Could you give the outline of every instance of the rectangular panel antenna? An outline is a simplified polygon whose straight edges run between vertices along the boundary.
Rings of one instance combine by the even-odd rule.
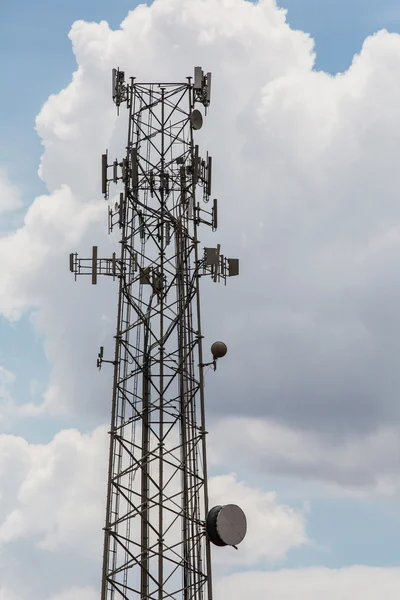
[[[124,195],[121,191],[120,195],[119,210],[119,227],[121,228],[123,225],[123,221],[124,211],[123,213],[124,205]]]
[[[235,276],[239,275],[239,259],[235,259],[232,258],[228,259],[228,266],[229,276]]]
[[[194,72],[194,89],[200,91],[202,90],[203,86],[203,72],[201,67],[195,67]]]
[[[116,276],[116,255],[115,251],[112,255],[112,272],[114,279]]]
[[[74,255],[72,252],[69,256],[70,271],[73,272],[74,272]]]
[[[171,241],[171,229],[170,224],[168,221],[165,225],[165,241],[166,245],[169,245]]]
[[[140,239],[143,240],[145,239],[145,225],[142,214],[141,212],[138,212],[139,224],[139,231]]]
[[[194,159],[193,172],[193,185],[196,185],[198,181],[199,173],[199,168],[198,170],[199,164],[199,146],[195,145]]]
[[[211,72],[210,72],[208,73],[207,74],[207,79],[206,98],[206,106],[208,106],[210,105],[211,93]]]
[[[192,197],[190,197],[188,203],[188,218],[191,219],[193,218],[194,212],[194,198]]]
[[[214,268],[214,282],[217,282],[217,278],[219,274],[220,260],[220,251],[221,247],[220,244],[218,244],[216,250],[217,258],[217,262]]]
[[[207,195],[209,196],[211,195],[212,171],[212,158],[213,157],[209,156],[207,158]]]
[[[97,284],[97,253],[98,249],[97,246],[93,246],[92,251],[92,283],[93,285]]]
[[[113,100],[115,100],[117,93],[117,69],[113,68],[112,71],[112,96]]]
[[[216,248],[204,248],[205,251],[206,265],[212,266],[213,265],[217,265],[218,263],[219,251],[219,246]]]
[[[107,151],[106,153],[102,155],[102,191],[103,195],[107,195],[107,169],[108,165],[107,160]]]
[[[212,216],[212,229],[215,231],[217,229],[218,225],[218,216],[217,199],[214,199],[213,201]]]
[[[184,166],[183,165],[180,169],[181,190],[181,201],[183,205],[186,205],[186,171]]]
[[[137,151],[137,147],[133,147],[131,151],[131,174],[132,186],[133,188],[137,188],[138,184],[138,162]]]

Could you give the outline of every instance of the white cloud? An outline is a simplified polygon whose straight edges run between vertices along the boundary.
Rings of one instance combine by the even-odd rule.
[[[236,475],[213,476],[210,481],[210,495],[211,505],[237,504],[245,512],[248,525],[247,534],[238,551],[231,548],[213,548],[213,559],[218,566],[220,564],[231,567],[256,564],[263,564],[268,565],[277,561],[284,559],[290,550],[308,543],[305,527],[305,520],[302,514],[287,506],[278,503],[276,494],[272,492],[267,492],[250,487],[243,482],[237,481]]]
[[[313,43],[305,33],[292,31],[285,21],[285,13],[268,0],[256,5],[242,1],[160,0],[132,11],[117,32],[105,24],[75,22],[70,34],[78,66],[70,86],[47,101],[36,121],[45,150],[39,171],[50,193],[34,200],[21,229],[0,241],[0,256],[5,266],[0,278],[0,310],[9,318],[18,318],[22,312],[35,307],[34,325],[44,337],[46,352],[54,370],[41,410],[105,417],[111,374],[96,377],[93,366],[98,347],[103,343],[111,354],[116,287],[104,282],[93,290],[86,280],[74,284],[66,266],[69,251],[78,250],[89,256],[91,244],[99,243],[101,255],[109,256],[117,241],[106,239],[106,212],[99,189],[99,156],[106,146],[117,155],[123,146],[126,113],[118,121],[110,97],[110,69],[117,64],[139,78],[149,79],[185,77],[198,62],[214,73],[212,106],[199,140],[213,152],[215,167],[215,191],[222,191],[219,240],[227,253],[241,255],[242,275],[225,290],[203,284],[205,333],[215,330],[230,343],[225,376],[209,387],[214,398],[209,410],[243,412],[243,396],[253,397],[245,410],[268,415],[295,427],[339,431],[366,430],[400,419],[395,391],[400,383],[396,362],[400,329],[397,317],[399,250],[397,192],[400,182],[395,150],[400,139],[400,120],[397,109],[400,91],[396,76],[400,55],[400,37],[383,31],[367,40],[348,72],[336,77],[313,71]]]
[[[123,117],[118,120],[110,96],[110,70],[115,64],[132,69],[137,77],[158,78],[185,77],[199,60],[217,71],[217,93],[220,97],[224,86],[230,97],[229,109],[233,122],[255,91],[254,84],[242,86],[232,95],[229,91],[237,87],[233,78],[242,74],[254,82],[264,62],[264,51],[275,57],[264,70],[263,81],[297,67],[304,71],[312,66],[312,42],[304,33],[291,31],[284,19],[284,12],[277,10],[272,2],[263,2],[258,6],[240,1],[202,3],[200,12],[197,1],[179,2],[164,0],[149,7],[141,5],[126,18],[120,31],[111,31],[106,23],[75,23],[70,34],[78,65],[71,84],[59,94],[50,97],[37,119],[37,129],[45,149],[40,168],[40,174],[51,194],[36,199],[28,211],[24,226],[14,234],[0,241],[0,256],[10,257],[0,282],[0,310],[9,318],[18,318],[21,312],[33,307],[37,310],[35,325],[44,338],[47,355],[53,366],[53,377],[45,397],[44,409],[57,414],[64,409],[82,410],[82,399],[88,399],[84,410],[103,405],[98,399],[105,398],[103,385],[90,392],[94,380],[90,359],[114,328],[110,324],[98,330],[101,315],[114,316],[115,292],[93,294],[80,282],[77,292],[67,271],[67,254],[76,249],[88,253],[92,244],[97,242],[107,257],[112,250],[106,239],[106,209],[102,203],[99,187],[99,157],[105,147],[119,153],[125,136]],[[225,114],[227,108],[217,101],[217,114]],[[208,132],[213,139],[213,124]],[[168,52],[161,51],[164,47],[171,48]]]
[[[358,566],[339,569],[316,568],[292,570],[283,570],[275,572],[251,572],[234,574],[219,581],[216,590],[216,600],[221,600],[228,597],[232,600],[240,600],[244,597],[254,597],[262,599],[272,598],[276,600],[297,600],[301,598],[309,600],[351,600],[358,598],[365,600],[377,600],[381,598],[388,600],[396,600],[400,592],[400,568],[377,568]]]
[[[30,444],[23,439],[7,435],[0,435],[0,550],[8,559],[17,561],[23,547],[25,554],[33,551],[45,570],[51,560],[55,575],[67,559],[85,567],[90,574],[93,566],[99,578],[103,539],[108,445],[106,428],[102,427],[85,434],[72,430],[60,431],[49,444]],[[213,558],[217,573],[237,567],[273,564],[284,559],[289,551],[307,543],[304,515],[280,503],[276,494],[257,489],[237,480],[235,474],[210,478],[211,504],[237,503],[244,509],[248,520],[248,533],[238,552],[229,548],[214,548]],[[72,567],[69,572],[57,576],[57,588],[77,584],[75,571]],[[40,572],[37,565],[34,573],[26,572],[24,581],[29,589]],[[66,590],[65,595],[56,596],[50,600],[68,600],[76,592]],[[82,590],[82,600],[91,600],[92,590]],[[8,574],[6,567],[1,565],[0,573]],[[44,587],[43,593],[51,593],[51,588]],[[21,590],[21,598],[25,598],[25,591]]]
[[[82,434],[75,430],[60,431],[48,445],[28,444],[24,439],[11,436],[0,436],[0,445],[2,449],[0,464],[0,478],[2,493],[0,505],[0,543],[4,544],[21,540],[32,540],[40,549],[53,552],[64,548],[75,550],[79,547],[79,555],[98,559],[102,542],[102,524],[104,520],[105,494],[105,475],[107,467],[107,440],[105,428],[100,428],[89,434]]]
[[[257,5],[238,0],[156,0],[150,7],[143,5],[128,15],[118,32],[105,24],[75,22],[70,34],[78,65],[70,86],[47,101],[36,121],[44,151],[39,172],[50,193],[34,200],[20,229],[0,238],[0,312],[11,320],[34,308],[33,324],[42,337],[53,371],[42,407],[27,405],[25,413],[69,414],[102,423],[109,412],[111,373],[95,374],[96,351],[103,344],[111,355],[116,287],[104,282],[94,289],[87,280],[74,284],[68,269],[68,253],[76,250],[88,257],[92,245],[98,242],[101,255],[109,256],[118,241],[106,238],[106,210],[99,190],[100,154],[107,146],[116,155],[124,145],[124,116],[117,120],[110,96],[110,70],[117,65],[141,79],[168,79],[190,75],[196,63],[213,72],[213,98],[209,115],[198,140],[213,153],[215,168],[214,190],[220,192],[220,230],[213,242],[222,241],[224,252],[241,257],[241,277],[222,290],[203,284],[204,331],[228,342],[229,354],[214,378],[207,381],[208,414],[245,415],[247,420],[235,425],[238,434],[243,426],[254,439],[243,439],[245,452],[263,456],[265,468],[325,479],[349,488],[357,480],[371,489],[396,487],[390,468],[400,416],[396,392],[400,385],[397,357],[400,351],[399,282],[400,255],[398,146],[400,142],[399,84],[400,37],[383,31],[367,40],[347,73],[336,77],[313,71],[313,42],[305,33],[292,31],[272,0],[261,0]],[[89,436],[64,431],[47,446],[33,446],[21,439],[1,438],[8,462],[0,463],[9,485],[2,498],[0,536],[5,544],[25,537],[39,544],[41,549],[74,548],[83,531],[82,551],[90,554],[89,541],[102,517],[103,497],[93,464],[106,464],[100,450],[91,457]],[[306,540],[302,518],[266,494],[235,482],[229,491],[243,502],[255,502],[264,529],[276,542],[259,549],[259,539],[251,534],[242,549],[245,562],[275,560]],[[5,189],[2,206],[17,208],[18,194],[4,177],[0,183]],[[81,453],[88,452],[91,468],[77,476]],[[224,427],[220,433],[230,449],[232,432]],[[74,523],[71,509],[77,502],[83,508]],[[278,519],[282,539],[272,530],[273,519]],[[363,463],[364,453],[374,458]],[[15,460],[20,470],[10,469]]]
[[[98,556],[102,541],[102,526],[105,515],[105,484],[108,461],[106,428],[102,427],[90,433],[82,434],[75,430],[60,431],[49,444],[29,444],[24,439],[5,435],[0,436],[0,486],[3,490],[0,503],[0,543],[8,543],[23,539],[31,540],[44,550],[53,552],[64,548],[79,549],[79,554],[93,558]],[[241,553],[232,552],[229,556],[237,559],[240,564],[256,564],[284,558],[288,551],[307,542],[303,515],[279,503],[276,494],[253,488],[237,480],[235,474],[210,477],[211,502],[215,504],[238,503],[248,515],[248,533],[241,547]],[[226,557],[229,551],[223,550]]]

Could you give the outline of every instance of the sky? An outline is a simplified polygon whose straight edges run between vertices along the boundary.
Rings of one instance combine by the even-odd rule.
[[[241,276],[224,288],[205,281],[202,291],[205,342],[224,338],[230,351],[215,374],[207,373],[206,387],[209,428],[211,491],[214,500],[232,499],[246,510],[250,531],[239,552],[222,556],[214,552],[217,598],[242,598],[245,590],[260,598],[394,599],[400,593],[400,413],[398,400],[400,223],[398,152],[400,145],[400,12],[394,1],[342,0],[264,0],[257,4],[236,0],[157,0],[147,8],[125,0],[115,6],[104,0],[62,3],[23,0],[0,7],[0,65],[7,91],[0,96],[0,549],[0,600],[92,600],[98,597],[111,380],[109,371],[96,372],[98,346],[111,349],[115,320],[115,289],[110,281],[96,287],[73,281],[68,271],[68,252],[86,253],[95,242],[108,254],[118,241],[106,235],[107,208],[100,195],[98,159],[106,147],[116,147],[123,130],[109,96],[110,69],[118,65],[140,78],[185,77],[196,63],[213,72],[213,100],[201,140],[213,153],[220,208],[219,241],[241,261]]]

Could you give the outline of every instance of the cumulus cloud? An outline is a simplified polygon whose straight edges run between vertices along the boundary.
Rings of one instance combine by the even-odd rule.
[[[104,527],[108,438],[104,427],[85,434],[72,429],[59,432],[49,444],[30,444],[21,438],[0,434],[0,553],[14,556],[15,550],[20,558],[28,552],[28,563],[32,562],[32,572],[27,568],[26,581],[35,590],[35,579],[43,580],[43,573],[49,571],[49,565],[53,565],[53,577],[47,574],[44,592],[61,589],[60,595],[51,596],[51,600],[67,600],[76,596],[81,600],[91,600],[94,593],[90,587],[78,592],[85,577],[82,568],[84,564],[88,579],[99,578]],[[248,515],[248,533],[238,552],[229,548],[215,549],[213,559],[219,573],[239,566],[270,565],[285,558],[290,550],[307,543],[306,527],[303,514],[279,503],[279,499],[274,493],[266,492],[239,481],[234,474],[210,478],[211,503],[238,503]],[[60,563],[67,560],[70,566],[69,570],[60,572]],[[21,599],[25,599],[26,591],[21,589]],[[74,590],[69,589],[71,585],[79,586]]]
[[[231,548],[213,548],[213,559],[216,565],[223,565],[233,569],[237,566],[256,564],[263,564],[267,566],[286,557],[288,551],[308,543],[304,518],[302,514],[287,506],[278,503],[276,494],[251,487],[242,482],[238,481],[236,475],[213,476],[210,481],[210,495],[211,505],[238,504],[247,515],[248,527],[246,536],[240,547],[240,553]]]
[[[316,568],[292,570],[283,570],[275,572],[251,572],[234,574],[219,581],[217,585],[216,600],[228,597],[233,600],[241,600],[244,596],[248,597],[267,598],[271,597],[275,600],[296,600],[300,598],[307,598],[307,600],[318,600],[322,597],[327,600],[352,600],[357,597],[366,600],[376,600],[382,597],[388,600],[395,600],[400,592],[400,569],[396,568],[390,569],[357,566],[339,569]]]
[[[143,5],[131,12],[116,32],[105,23],[74,23],[70,35],[78,66],[69,87],[47,101],[36,121],[44,149],[39,172],[50,193],[34,200],[21,229],[0,240],[0,256],[7,257],[0,285],[0,309],[9,318],[18,318],[24,310],[35,309],[34,325],[43,336],[53,373],[41,410],[106,416],[106,379],[96,378],[91,367],[99,345],[111,340],[115,310],[115,289],[103,282],[96,291],[81,281],[74,285],[67,271],[67,253],[76,249],[88,255],[92,243],[99,243],[101,253],[108,257],[117,240],[106,238],[106,212],[99,191],[99,155],[105,147],[118,154],[122,148],[126,115],[117,120],[109,93],[110,69],[117,65],[141,79],[169,79],[190,74],[195,63],[214,72],[212,107],[199,141],[213,153],[215,165],[215,190],[222,192],[219,240],[227,254],[241,255],[242,275],[225,290],[204,283],[205,332],[214,330],[228,341],[231,350],[223,376],[210,386],[213,412],[244,412],[243,396],[253,398],[244,409],[294,426],[335,432],[370,431],[383,424],[398,422],[400,414],[394,391],[400,384],[396,360],[400,336],[397,316],[399,243],[397,191],[400,177],[394,152],[399,140],[400,125],[397,109],[400,89],[395,75],[400,61],[400,37],[383,31],[367,40],[347,73],[333,77],[313,70],[314,58],[313,42],[306,34],[289,29],[283,12],[270,0],[254,4],[238,0],[198,2],[194,0],[158,0],[150,6]]]
[[[220,194],[220,228],[216,237],[204,232],[204,243],[222,242],[225,254],[241,257],[241,276],[226,288],[203,283],[204,332],[209,343],[217,337],[228,342],[229,353],[214,377],[207,377],[208,420],[230,417],[229,422],[215,426],[215,452],[229,461],[236,456],[232,439],[240,433],[244,466],[251,453],[260,469],[322,479],[342,486],[389,490],[397,489],[392,470],[400,413],[396,395],[400,382],[397,360],[400,349],[399,299],[400,231],[398,148],[400,142],[399,85],[400,36],[383,31],[367,39],[347,73],[335,76],[313,71],[314,43],[306,33],[291,30],[274,0],[261,0],[256,4],[239,0],[157,0],[150,6],[142,5],[130,13],[116,32],[105,23],[76,22],[69,33],[78,66],[69,87],[48,99],[36,121],[44,149],[39,172],[49,192],[33,201],[20,228],[0,237],[0,312],[12,321],[33,310],[32,324],[42,337],[53,372],[41,406],[26,405],[22,414],[67,415],[102,423],[109,415],[111,372],[95,373],[95,357],[100,344],[111,354],[117,290],[108,280],[93,288],[87,280],[74,284],[68,269],[68,252],[89,256],[91,246],[98,243],[100,255],[109,256],[119,241],[106,235],[106,209],[100,195],[100,153],[108,147],[111,155],[120,155],[125,142],[126,114],[117,119],[110,97],[110,70],[117,65],[140,80],[184,79],[198,63],[213,73],[213,99],[199,142],[214,155],[214,190]],[[72,549],[85,531],[81,550],[89,556],[91,536],[102,517],[101,473],[95,469],[104,460],[100,430],[84,438],[77,432],[63,432],[48,445],[33,446],[20,439],[3,438],[8,486],[2,497],[0,537],[4,545],[28,539],[50,554],[59,548]],[[291,548],[307,542],[302,516],[278,504],[274,497],[225,477],[215,487],[255,506],[263,529],[275,542],[261,548],[257,531],[250,534],[242,553],[245,564],[281,558]],[[18,207],[18,193],[3,174],[0,178],[0,212]],[[385,582],[394,572],[369,571],[369,577]],[[87,450],[91,467],[82,474],[77,466]],[[74,524],[71,514],[77,502],[83,508]],[[267,575],[254,575],[254,585],[265,585]],[[307,572],[318,588],[321,572]],[[98,449],[92,456],[89,449],[91,439],[98,439]],[[272,525],[275,518],[279,524],[281,540]],[[344,577],[359,577],[346,571]]]
[[[23,539],[32,541],[42,550],[53,552],[65,549],[78,549],[80,555],[94,559],[98,558],[102,542],[102,526],[105,515],[105,499],[108,440],[105,427],[101,427],[86,435],[74,430],[65,430],[57,434],[49,444],[30,444],[21,438],[5,435],[0,436],[0,488],[4,490],[1,497],[0,526],[0,544],[7,544]],[[249,529],[238,560],[242,564],[253,564],[266,563],[284,558],[288,551],[307,542],[304,516],[290,507],[279,504],[276,494],[251,487],[232,474],[210,477],[210,501],[214,504],[238,503],[248,515]]]
[[[107,438],[105,428],[100,428],[89,434],[82,434],[75,430],[65,430],[56,435],[49,444],[30,444],[20,437],[0,435],[0,445],[2,449],[2,456],[0,460],[0,484],[2,491],[0,509],[0,545],[23,540],[31,541],[43,550],[51,552],[65,548],[75,550],[79,548],[79,555],[94,559],[98,558],[102,542],[101,526],[104,519],[105,493],[105,475],[107,468]]]
[[[118,154],[124,143],[124,118],[117,119],[109,93],[110,69],[117,64],[147,79],[186,77],[199,61],[214,69],[219,80],[215,115],[225,115],[234,134],[237,118],[257,89],[252,85],[262,70],[264,51],[274,57],[263,74],[263,82],[294,68],[307,71],[313,64],[312,41],[304,33],[291,31],[285,20],[284,12],[277,9],[273,2],[262,2],[258,5],[236,0],[201,4],[192,1],[185,3],[165,0],[153,3],[151,7],[140,6],[125,19],[119,31],[111,31],[106,23],[74,23],[70,35],[78,66],[71,83],[65,90],[49,98],[37,119],[37,127],[44,149],[39,172],[49,191],[49,195],[37,198],[28,211],[23,227],[0,242],[0,256],[12,256],[0,285],[0,309],[7,318],[18,318],[22,312],[34,307],[36,311],[34,322],[39,332],[44,335],[47,354],[53,368],[53,375],[41,409],[57,414],[64,410],[102,410],[105,386],[99,383],[93,394],[93,376],[89,375],[89,351],[94,353],[113,330],[115,295],[105,285],[97,297],[80,283],[79,292],[75,290],[66,270],[68,252],[76,250],[87,253],[94,242],[109,256],[113,240],[106,241],[106,210],[101,201],[99,185],[99,156],[105,147]],[[211,122],[208,139],[217,141],[218,128]],[[234,78],[245,74],[249,81],[238,89]],[[220,102],[224,96],[229,97],[229,110]],[[97,329],[103,315],[103,329]]]

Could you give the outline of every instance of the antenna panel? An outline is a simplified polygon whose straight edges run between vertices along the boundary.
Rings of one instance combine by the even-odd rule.
[[[122,161],[122,181],[125,183],[127,179],[127,160],[125,157]]]
[[[112,71],[112,97],[114,101],[117,95],[117,69],[113,68]]]
[[[180,169],[180,173],[181,191],[181,200],[182,204],[186,205],[186,171],[184,166],[183,165]]]
[[[97,260],[98,248],[97,246],[93,246],[92,251],[92,283],[93,285],[97,284]]]
[[[220,266],[221,274],[224,278],[225,277],[226,271],[225,257],[222,254],[220,257]]]
[[[210,105],[211,93],[211,72],[207,73],[207,81],[206,94],[206,98],[205,105],[208,106]]]
[[[189,219],[192,219],[194,214],[194,198],[192,197],[190,197],[188,203],[188,215]]]
[[[193,184],[196,185],[198,181],[199,173],[199,146],[195,145],[194,159],[193,172]]]
[[[108,165],[107,160],[107,151],[106,153],[102,155],[102,191],[103,195],[107,195],[107,169]]]
[[[212,228],[214,232],[217,229],[218,225],[218,212],[217,199],[214,199],[213,201],[212,216]]]
[[[123,225],[124,205],[124,196],[122,192],[120,193],[119,212],[119,223],[120,229]]]
[[[171,229],[170,224],[168,221],[165,226],[165,236],[166,244],[169,245],[171,241]]]
[[[218,248],[205,248],[205,259],[206,265],[210,266],[214,265],[218,265],[218,261],[219,255]]]
[[[207,158],[207,195],[209,196],[211,195],[212,171],[212,158],[213,157],[209,156]]]
[[[231,258],[229,259],[228,260],[228,272],[230,277],[239,275],[239,259],[235,259]]]
[[[203,87],[203,72],[201,67],[195,67],[194,72],[194,89],[198,91],[201,91]]]
[[[135,146],[131,151],[131,172],[132,186],[133,188],[137,188],[138,184],[138,162],[137,149]]]

